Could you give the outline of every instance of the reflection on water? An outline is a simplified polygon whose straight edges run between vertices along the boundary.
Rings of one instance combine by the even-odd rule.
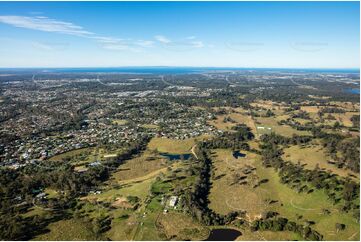
[[[191,156],[191,154],[174,154],[164,153],[160,153],[160,155],[164,157],[169,159],[170,160],[188,160]]]
[[[232,229],[213,229],[210,234],[206,241],[233,241],[237,239],[237,237],[243,234],[240,231]]]

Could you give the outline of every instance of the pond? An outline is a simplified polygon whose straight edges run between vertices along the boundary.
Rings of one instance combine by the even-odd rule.
[[[240,157],[244,157],[247,155],[243,153],[242,153],[239,151],[234,151],[233,153],[233,157],[237,159]]]
[[[234,229],[213,229],[210,234],[208,238],[204,241],[233,241],[237,239],[237,237],[243,234],[239,231]]]
[[[191,156],[193,154],[174,154],[164,153],[160,153],[160,155],[172,161],[173,160],[188,160]]]

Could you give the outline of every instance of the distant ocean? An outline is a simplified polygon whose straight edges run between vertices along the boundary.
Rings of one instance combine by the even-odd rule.
[[[28,72],[41,73],[121,73],[144,74],[176,74],[199,73],[209,72],[226,71],[261,71],[274,72],[315,73],[344,73],[357,74],[361,71],[358,69],[302,69],[280,68],[243,68],[221,67],[120,67],[98,68],[91,68],[86,67],[82,68],[0,68],[0,73],[10,73],[23,72],[30,73]]]
[[[348,93],[355,94],[360,94],[360,89],[352,88],[344,90]]]

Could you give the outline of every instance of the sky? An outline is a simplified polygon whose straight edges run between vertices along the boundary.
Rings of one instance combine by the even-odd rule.
[[[0,67],[110,67],[133,66],[185,66],[208,67],[294,68],[360,68],[360,9],[359,2],[0,2]]]

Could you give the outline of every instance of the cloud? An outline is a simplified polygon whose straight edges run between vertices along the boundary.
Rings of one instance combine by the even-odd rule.
[[[94,39],[100,43],[109,44],[114,44],[124,41],[123,39],[110,37],[96,36],[90,38]]]
[[[153,37],[155,38],[155,39],[164,44],[167,44],[172,42],[172,41],[165,37],[161,35],[157,35]]]
[[[139,52],[139,48],[144,48],[152,46],[154,42],[149,40],[135,40],[129,39],[127,40],[119,38],[104,36],[86,30],[82,27],[69,22],[61,21],[42,16],[26,17],[28,16],[18,16],[2,15],[0,18],[0,23],[4,23],[20,28],[30,29],[34,30],[57,33],[76,36],[94,40],[99,43],[102,48],[109,50],[115,50],[122,51],[127,50]],[[52,50],[55,48],[51,45],[37,42],[32,43],[33,47],[43,50]]]
[[[34,47],[33,48],[44,51],[57,51],[66,49],[68,46],[68,44],[66,43],[49,43],[37,42],[33,42],[30,44]]]
[[[154,45],[154,42],[153,41],[145,40],[139,40],[134,44],[144,47],[150,47]]]
[[[194,41],[190,42],[191,45],[196,48],[200,48],[204,47],[204,45],[202,41]]]
[[[163,47],[170,50],[177,51],[187,51],[198,48],[202,48],[206,46],[204,44],[201,40],[197,40],[195,36],[189,36],[179,40],[174,40],[174,41],[162,35],[153,36],[161,45]]]
[[[131,46],[124,44],[119,43],[115,44],[106,44],[102,45],[102,48],[109,50],[121,51],[130,50],[134,52],[140,52],[140,50],[135,48],[129,47]]]
[[[138,52],[145,48],[153,47],[156,42],[149,40],[143,40],[125,39],[108,36],[104,36],[87,30],[80,26],[70,22],[61,21],[43,16],[26,16],[4,15],[0,15],[0,23],[6,24],[20,28],[35,30],[39,31],[56,33],[81,37],[96,41],[99,45],[101,47],[108,50],[114,50],[121,51],[128,50]],[[189,36],[179,40],[174,41],[162,35],[157,35],[153,37],[164,47],[172,49],[181,50],[200,48],[204,47],[203,41],[197,40],[195,36]],[[54,50],[54,45],[37,42],[36,43],[32,43],[33,47],[44,50]]]
[[[129,50],[135,52],[140,52],[141,48],[145,48],[153,46],[154,42],[153,41],[143,40],[122,39],[109,37],[95,37],[92,39],[96,39],[102,48],[109,50],[116,50],[120,51]]]
[[[52,32],[65,34],[79,36],[90,36],[95,34],[85,30],[81,27],[69,22],[60,21],[41,16],[32,17],[20,16],[13,16],[7,15],[5,16],[0,16],[0,22],[11,25],[16,27],[29,29],[43,31],[48,32]]]
[[[37,49],[48,51],[51,51],[55,49],[51,46],[43,43],[37,42],[32,42],[32,46]]]

